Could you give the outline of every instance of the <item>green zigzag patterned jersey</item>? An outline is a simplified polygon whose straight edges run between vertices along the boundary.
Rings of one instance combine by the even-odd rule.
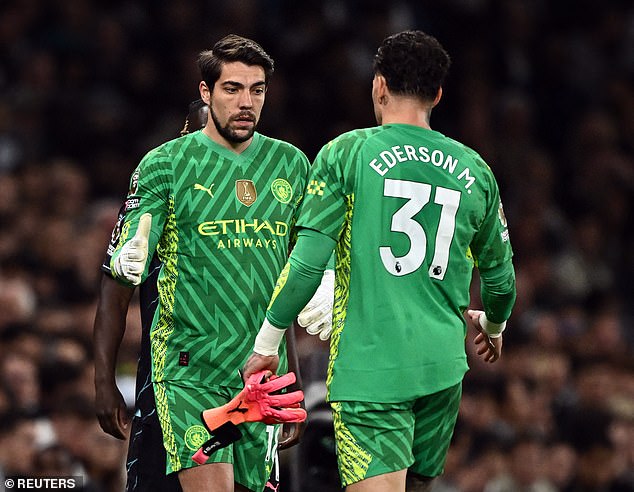
[[[249,148],[238,155],[219,145],[200,131],[166,142],[147,154],[132,175],[121,234],[112,262],[125,242],[134,236],[142,213],[153,214],[149,245],[149,258],[156,251],[162,263],[158,281],[159,303],[151,329],[152,370],[154,381],[170,380],[242,388],[242,383],[237,372],[251,352],[256,334],[262,322],[276,279],[287,259],[297,208],[306,185],[309,162],[300,150],[290,144],[255,133]],[[285,358],[282,354],[280,371],[286,371]]]
[[[490,169],[476,152],[437,132],[410,125],[392,124],[345,133],[322,148],[314,163],[297,226],[321,231],[337,241],[335,302],[329,366],[327,379],[330,401],[347,400],[386,402],[401,401],[432,393],[459,383],[468,368],[464,345],[466,324],[462,313],[469,304],[469,290],[474,264],[487,268],[511,261],[512,251],[495,179]]]

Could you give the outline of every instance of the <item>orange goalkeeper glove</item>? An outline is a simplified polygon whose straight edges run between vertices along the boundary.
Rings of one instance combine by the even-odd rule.
[[[210,455],[218,449],[225,447],[241,437],[241,433],[237,426],[244,422],[262,422],[266,424],[273,424],[305,421],[307,414],[300,404],[304,397],[303,391],[299,390],[283,394],[275,393],[292,384],[296,381],[295,373],[291,372],[279,377],[275,375],[266,380],[266,371],[261,371],[250,376],[243,390],[228,403],[219,407],[204,410],[201,415],[204,424],[211,434],[211,438],[191,457],[197,464],[204,464]]]

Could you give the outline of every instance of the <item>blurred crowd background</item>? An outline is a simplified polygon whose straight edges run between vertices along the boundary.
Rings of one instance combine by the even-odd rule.
[[[445,474],[434,490],[445,492],[617,492],[634,490],[634,231],[634,4],[625,0],[431,0],[427,1],[157,0],[3,0],[0,4],[0,476],[39,476],[83,474],[91,492],[118,492],[124,487],[126,443],[102,433],[95,418],[91,337],[100,277],[99,267],[131,172],[147,150],[178,135],[190,101],[198,98],[195,56],[225,34],[236,33],[256,39],[277,61],[261,122],[260,132],[295,143],[312,159],[323,144],[344,130],[375,125],[370,99],[372,54],[384,36],[406,28],[424,29],[441,40],[454,60],[442,101],[432,116],[431,127],[476,149],[492,167],[499,181],[515,253],[518,301],[505,336],[505,354],[496,365],[481,364],[473,354],[472,333],[467,338],[471,369],[465,380],[463,402]],[[297,332],[310,417],[302,445],[284,453],[282,492],[337,490],[332,437],[321,399],[327,345]],[[138,306],[133,306],[119,360],[120,384],[129,399],[132,394],[140,332]],[[481,302],[474,288],[473,307]]]

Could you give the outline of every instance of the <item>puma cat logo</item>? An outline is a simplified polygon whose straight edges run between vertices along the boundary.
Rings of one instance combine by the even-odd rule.
[[[208,188],[198,183],[195,183],[194,185],[194,189],[197,190],[201,190],[207,192],[210,196],[212,199],[214,196],[212,190],[214,185],[213,182],[209,188]]]

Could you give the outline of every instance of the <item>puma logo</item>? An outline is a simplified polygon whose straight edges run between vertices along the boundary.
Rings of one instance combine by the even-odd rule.
[[[278,491],[280,483],[279,485],[279,483],[275,486],[269,481],[267,481],[265,488],[266,489],[270,489],[276,492]]]
[[[248,410],[248,408],[241,408],[242,402],[242,400],[240,400],[237,406],[233,409],[227,411],[227,413],[239,412],[240,413],[246,413]]]
[[[207,192],[212,199],[214,196],[212,192],[212,190],[214,185],[213,182],[209,188],[208,188],[198,183],[195,183],[194,185],[194,189],[197,190],[201,190]]]

